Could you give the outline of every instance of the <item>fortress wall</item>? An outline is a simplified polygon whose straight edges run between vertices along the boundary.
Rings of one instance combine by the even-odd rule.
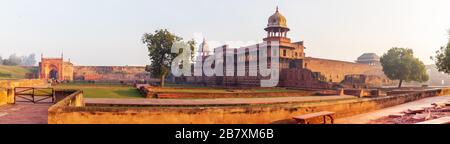
[[[314,78],[314,74],[310,70],[304,69],[282,69],[280,73],[280,77],[279,86],[286,87],[306,88],[319,89],[328,88],[332,86],[325,82],[320,81],[316,78]]]
[[[132,81],[148,79],[147,72],[145,71],[145,67],[137,66],[74,66],[74,80],[81,80],[92,81],[107,82]]]
[[[25,79],[23,80],[0,80],[0,105],[2,105],[12,103],[14,102],[14,88],[17,87],[23,87],[36,86],[40,86],[47,85],[47,83],[42,80],[34,79]]]
[[[63,67],[63,79],[66,80],[72,81],[73,79],[73,70],[74,72],[73,64],[72,64],[68,62],[64,62]]]
[[[181,107],[177,108],[161,107],[140,107],[104,107],[62,106],[52,107],[49,109],[48,122],[50,124],[125,124],[131,123],[142,124],[256,124],[279,123],[293,123],[291,117],[298,115],[322,111],[331,111],[336,112],[337,118],[355,115],[372,111],[424,98],[447,94],[450,90],[444,90],[439,89],[435,90],[423,91],[405,94],[374,98],[364,98],[336,101],[326,101],[310,103],[275,104],[243,106],[192,107]]]
[[[377,87],[388,84],[391,82],[384,74],[381,66],[373,66],[365,64],[333,60],[314,58],[308,57],[303,60],[303,65],[304,69],[298,69],[294,68],[290,69],[287,68],[281,69],[280,73],[279,86],[284,87],[311,88],[329,88],[333,86],[327,82],[342,83],[346,76],[359,77],[364,74],[364,79],[357,84],[372,86],[370,87]],[[199,79],[191,78],[187,79],[187,82],[198,83],[204,82],[208,85],[216,85],[239,86],[259,86],[261,78],[249,76],[243,77],[204,77],[204,79],[198,78]],[[347,80],[348,85],[352,87],[353,83],[348,84]]]
[[[304,67],[314,72],[319,72],[326,78],[328,82],[336,82],[338,83],[344,80],[345,76],[351,74],[356,74],[375,75],[385,77],[382,71],[382,67],[380,66],[373,66],[365,64],[361,64],[357,63],[341,61],[316,58],[307,57],[309,58],[305,58],[304,63]]]

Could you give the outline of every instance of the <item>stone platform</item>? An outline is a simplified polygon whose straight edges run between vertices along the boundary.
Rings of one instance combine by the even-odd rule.
[[[48,109],[51,105],[51,103],[34,104],[32,103],[17,103],[13,105],[11,104],[0,106],[0,124],[47,124],[48,120],[48,113]]]
[[[336,123],[345,124],[369,124],[378,119],[391,115],[400,113],[409,109],[421,107],[428,107],[433,103],[443,102],[450,101],[450,96],[440,96],[438,97],[432,97],[419,100],[399,105],[379,110],[367,113],[357,115],[349,117],[341,118],[336,120]]]

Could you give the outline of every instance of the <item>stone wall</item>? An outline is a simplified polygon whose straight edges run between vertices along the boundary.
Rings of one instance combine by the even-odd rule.
[[[331,88],[332,86],[330,83],[326,82],[323,79],[319,74],[306,69],[282,69],[280,73],[280,77],[279,86],[284,87],[308,88],[313,89],[322,89]]]
[[[279,123],[288,123],[292,122],[292,116],[321,111],[331,111],[336,112],[336,118],[345,117],[368,112],[420,99],[440,95],[448,94],[449,90],[436,89],[436,90],[421,91],[412,93],[374,98],[364,98],[336,101],[326,101],[310,103],[273,104],[245,106],[201,107],[152,107],[148,108],[144,107],[94,107],[72,106],[67,106],[67,102],[53,106],[49,110],[48,124],[72,124],[76,123],[87,124],[93,124],[97,123],[106,124],[125,124],[129,123],[142,124],[256,124]]]
[[[327,82],[332,82],[339,83],[344,80],[346,75],[353,75],[358,74],[371,75],[382,76],[384,79],[385,77],[381,66],[373,66],[365,64],[361,64],[357,63],[341,61],[324,59],[308,57],[309,58],[305,58],[304,63],[304,68],[308,69],[314,72],[320,72],[320,74],[324,77],[325,77]]]
[[[20,87],[39,86],[43,86],[48,84],[42,80],[32,79],[34,80],[29,79],[31,80],[0,80],[0,105],[9,104],[14,102],[14,90],[12,90],[16,87]]]
[[[257,92],[250,89],[228,89],[227,92],[210,92],[206,93],[201,91],[207,91],[211,89],[205,88],[195,88],[195,92],[174,92],[177,90],[183,90],[183,88],[164,88],[149,86],[145,86],[139,88],[142,94],[148,98],[171,99],[175,99],[210,98],[245,98],[268,97],[291,97],[312,96],[317,93],[316,91],[300,90],[296,91],[262,92]],[[260,89],[268,91],[272,89],[266,88],[268,89]],[[167,90],[172,91],[167,93]]]
[[[145,67],[135,66],[75,66],[74,69],[74,80],[79,81],[84,81],[107,82],[130,82],[148,80],[149,78],[146,71],[145,72]]]
[[[343,82],[341,86],[348,88],[353,88],[380,87],[386,85],[392,85],[393,81],[389,80],[384,74],[380,65],[372,65],[349,62],[308,57],[300,61],[294,61],[300,66],[289,68],[286,66],[282,66],[280,70],[279,86],[284,87],[309,88],[315,88],[322,89],[331,88],[342,83]],[[185,82],[193,84],[213,85],[224,86],[246,86],[255,87],[260,86],[260,81],[265,78],[258,76],[249,76],[221,77],[217,76],[209,77],[203,76],[205,77],[198,76],[200,77],[187,77],[181,81],[176,82]],[[291,63],[285,61],[280,60],[283,65]]]
[[[346,88],[371,88],[376,87],[378,88],[383,86],[388,85],[394,84],[394,81],[388,79],[382,76],[372,75],[354,74],[350,74],[352,75],[346,75],[344,79],[341,83],[341,87],[342,86]]]

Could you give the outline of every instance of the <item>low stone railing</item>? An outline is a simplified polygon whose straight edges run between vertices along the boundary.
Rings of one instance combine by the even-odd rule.
[[[64,107],[69,106],[73,106],[77,107],[84,106],[83,96],[83,92],[80,90],[58,90],[54,93],[62,92],[66,93],[70,93],[70,94],[52,106],[51,106],[49,110],[53,108]]]
[[[125,123],[144,124],[256,124],[279,123],[288,123],[292,121],[291,117],[297,115],[321,111],[331,111],[335,112],[337,118],[355,115],[381,109],[429,97],[444,95],[450,94],[450,89],[432,89],[403,94],[387,96],[366,98],[359,98],[335,101],[325,101],[306,103],[272,104],[253,105],[219,106],[206,107],[202,106],[176,107],[129,107],[103,106],[85,106],[82,102],[82,92],[76,92],[50,108],[49,111],[48,124],[55,124],[127,124]]]
[[[59,93],[63,94],[72,93],[70,94],[61,100],[60,100],[55,104],[51,106],[48,110],[48,122],[51,123],[57,123],[58,119],[58,118],[61,114],[62,113],[67,112],[67,109],[72,108],[80,107],[84,107],[85,105],[83,99],[83,92],[80,90],[57,90],[56,93]]]
[[[149,86],[144,86],[139,88],[139,92],[147,98],[173,99],[178,99],[201,98],[244,98],[267,97],[293,97],[308,96],[312,96],[316,95],[316,91],[309,91],[305,90],[301,91],[291,91],[269,92],[264,92],[248,91],[236,90],[230,89],[225,92],[202,92],[210,89],[206,88],[195,88],[196,92],[176,92],[176,90],[181,90],[184,88],[164,88]],[[169,92],[164,90],[172,90]]]

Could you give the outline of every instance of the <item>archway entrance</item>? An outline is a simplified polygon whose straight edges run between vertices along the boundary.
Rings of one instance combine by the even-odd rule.
[[[56,69],[52,69],[49,73],[49,78],[53,80],[58,80],[58,71]]]

